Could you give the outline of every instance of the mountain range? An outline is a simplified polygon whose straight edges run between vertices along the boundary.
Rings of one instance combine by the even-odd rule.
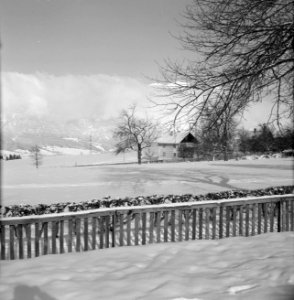
[[[117,120],[113,119],[74,119],[63,121],[57,121],[53,119],[33,116],[33,117],[22,116],[21,114],[15,114],[7,118],[2,120],[2,150],[14,151],[17,150],[30,150],[34,145],[38,145],[40,148],[47,149],[54,147],[63,148],[61,147],[88,150],[95,152],[109,151],[113,148],[114,144],[112,137],[112,132]]]

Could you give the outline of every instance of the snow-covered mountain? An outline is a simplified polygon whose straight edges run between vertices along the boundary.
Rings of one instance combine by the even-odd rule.
[[[102,120],[104,119],[75,119],[64,121],[64,122],[46,118],[21,116],[20,114],[15,114],[9,118],[3,119],[2,122],[2,149],[11,151],[15,151],[16,149],[25,150],[29,150],[32,146],[37,145],[45,151],[60,152],[64,152],[65,148],[70,149],[75,149],[86,150],[94,152],[102,152],[107,151],[113,147],[114,142],[112,138],[112,132],[116,122],[116,120],[112,119]]]

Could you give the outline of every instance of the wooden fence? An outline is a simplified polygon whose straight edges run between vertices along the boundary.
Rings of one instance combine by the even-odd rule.
[[[144,206],[101,209],[77,212],[35,216],[4,218],[0,219],[0,254],[1,260],[9,260],[37,257],[41,255],[75,252],[113,247],[150,244],[164,242],[176,242],[200,239],[219,239],[227,237],[244,236],[249,236],[269,232],[294,231],[294,194],[289,195],[269,196],[254,198],[231,199],[218,201],[207,201]]]

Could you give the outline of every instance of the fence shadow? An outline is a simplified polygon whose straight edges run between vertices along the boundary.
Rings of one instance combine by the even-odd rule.
[[[42,300],[58,300],[45,292],[40,289],[40,288],[36,286],[19,285],[15,287],[14,292],[14,296],[13,300],[31,300],[35,299]]]

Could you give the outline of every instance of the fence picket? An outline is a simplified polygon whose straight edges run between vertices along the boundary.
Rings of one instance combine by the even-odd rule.
[[[49,247],[48,232],[48,222],[47,222],[43,224],[44,240],[43,251],[44,255],[47,255],[48,253]]]
[[[196,209],[193,209],[192,212],[192,240],[195,240],[196,238],[196,221],[197,221],[196,219],[197,213]]]
[[[69,253],[72,252],[72,242],[73,226],[73,220],[71,217],[68,221],[68,251]]]
[[[86,216],[84,219],[84,233],[83,231],[84,239],[84,251],[88,251],[88,241],[89,240],[88,236],[89,238],[88,233],[88,219]]]
[[[112,219],[112,230],[111,234],[112,238],[112,247],[115,247],[116,245],[116,228],[117,218],[116,214],[113,214]]]
[[[157,211],[159,212],[156,212],[156,231],[157,243],[160,243],[161,241],[161,211]]]
[[[249,235],[249,217],[250,209],[249,204],[246,204],[245,209],[246,209],[245,214],[245,236],[248,237]]]
[[[264,222],[264,233],[267,233],[268,221],[268,207],[267,203],[264,203],[263,206]]]
[[[37,258],[40,254],[39,236],[39,223],[35,223],[35,255]]]
[[[285,201],[283,200],[281,204],[281,213],[282,211],[281,215],[282,231],[284,232],[286,228],[285,223],[286,218],[285,216],[286,212]]]
[[[223,211],[224,207],[221,205],[219,209],[219,237],[220,239],[223,238]]]
[[[110,217],[108,214],[105,218],[105,247],[108,248],[109,248],[110,245],[109,240],[109,235],[110,229],[109,231],[110,227],[109,229],[110,225]]]
[[[6,256],[5,238],[6,232],[6,226],[4,225],[2,226],[0,226],[1,234],[1,260],[5,260]]]
[[[237,223],[236,219],[237,215],[237,208],[235,205],[233,208],[233,226],[232,231],[233,231],[232,233],[234,238],[236,235],[236,224],[237,226],[236,222]]]
[[[132,213],[129,212],[128,216],[127,217],[127,245],[130,246],[131,244],[131,221]]]
[[[11,225],[9,226],[10,230],[10,259],[13,260],[15,259],[15,252],[14,247],[15,249],[14,245],[15,246],[14,240],[15,230],[15,226],[13,225]]]
[[[21,224],[19,224],[17,228],[18,242],[19,255],[19,259],[23,259],[24,257],[24,250],[23,243],[24,245],[23,241],[24,243],[23,236],[23,225]]]
[[[31,240],[31,224],[26,224],[25,227],[26,238],[27,244],[27,258],[31,258],[32,256]]]
[[[149,233],[149,243],[152,244],[154,240],[154,212],[150,212],[150,218]]]
[[[145,245],[146,243],[146,213],[142,213],[142,245]]]
[[[168,211],[164,211],[164,242],[168,242]]]
[[[120,214],[120,246],[124,246],[124,225],[123,221],[124,215],[122,214]]]
[[[76,218],[75,220],[76,238],[76,251],[79,252],[81,251],[81,225],[80,227],[81,223],[81,219],[80,218]]]
[[[51,234],[52,244],[52,254],[56,254],[56,237],[57,233],[56,226],[56,222],[52,222],[51,224],[52,228],[51,227],[52,236]]]
[[[258,206],[258,226],[257,233],[260,234],[261,234],[261,229],[262,213],[262,204],[259,203]]]
[[[140,215],[141,214],[137,213],[135,215],[135,245],[139,245],[139,225]]]
[[[171,213],[171,241],[174,242],[175,242],[175,210],[172,210]]]
[[[182,211],[181,208],[178,212],[178,220],[179,218],[178,225],[178,239],[181,243],[182,239]]]
[[[244,208],[242,204],[240,207],[239,205],[239,235],[242,236],[243,236],[243,210]]]
[[[202,239],[203,235],[202,237],[203,231],[202,233],[203,229],[203,208],[200,208],[199,211],[199,239]]]
[[[289,217],[290,209],[289,201],[286,200],[285,203],[286,201],[286,231],[289,231],[290,225],[289,223],[290,219]]]
[[[60,253],[64,253],[64,220],[61,220],[59,226],[60,224],[60,235],[59,239],[60,245]]]
[[[273,232],[274,230],[274,221],[275,207],[272,202],[270,205],[270,232]]]
[[[253,236],[255,235],[256,219],[256,206],[254,203],[252,206],[252,222],[251,235]]]
[[[217,209],[215,206],[212,210],[212,239],[215,239],[216,237],[216,219]]]
[[[211,209],[207,208],[205,210],[205,239],[209,239],[209,230],[210,220],[209,222],[210,214],[210,210]]]
[[[96,248],[96,233],[97,219],[96,217],[92,217],[92,230],[91,234],[92,242],[92,250],[95,250]]]
[[[103,238],[104,234],[104,218],[102,215],[99,219],[99,249],[103,249],[104,247],[104,236]]]
[[[231,211],[230,207],[226,207],[226,237],[229,237],[230,235],[230,215]]]
[[[189,210],[185,210],[185,216],[184,214],[185,218],[185,240],[188,241],[189,239],[189,218],[190,212]]]

